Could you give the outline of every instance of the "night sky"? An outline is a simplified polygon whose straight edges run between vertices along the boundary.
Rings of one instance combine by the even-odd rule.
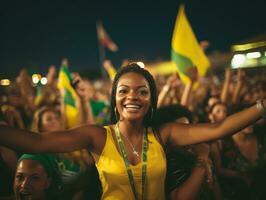
[[[119,47],[118,53],[107,52],[107,57],[113,61],[118,67],[123,59],[127,58],[133,60],[151,61],[161,59],[165,60],[170,59],[171,39],[178,8],[181,1],[175,0],[157,0],[103,1],[87,0],[81,1],[77,0],[67,1],[43,1],[33,0],[13,1],[1,1],[0,10],[0,78],[16,75],[22,67],[42,72],[46,72],[49,65],[54,64],[58,67],[63,56],[69,58],[72,71],[82,71],[93,68],[99,68],[99,61],[98,44],[96,34],[96,21],[101,19],[106,30]],[[208,52],[216,50],[229,52],[231,44],[245,40],[266,32],[266,1],[254,0],[250,1],[244,0],[190,0],[185,1],[186,13],[198,40],[209,40],[211,45]]]

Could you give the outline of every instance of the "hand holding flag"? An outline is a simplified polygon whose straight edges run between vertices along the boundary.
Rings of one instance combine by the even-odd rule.
[[[76,105],[76,93],[73,87],[72,86],[72,82],[73,78],[69,70],[66,65],[67,64],[64,60],[60,69],[57,87],[62,91],[63,99],[64,109],[62,109],[62,114],[65,114],[66,118],[67,127],[72,127],[76,125],[77,125],[77,117],[78,111]]]
[[[116,70],[112,64],[110,60],[106,60],[103,62],[103,66],[107,72],[111,80],[113,80],[116,74]]]

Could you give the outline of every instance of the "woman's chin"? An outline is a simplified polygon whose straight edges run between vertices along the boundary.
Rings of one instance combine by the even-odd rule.
[[[33,199],[31,194],[29,193],[20,193],[19,195],[19,199],[22,200],[32,200]]]

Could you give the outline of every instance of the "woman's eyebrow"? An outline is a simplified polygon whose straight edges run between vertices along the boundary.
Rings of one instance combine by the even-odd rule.
[[[145,88],[149,88],[149,86],[147,85],[138,85],[133,87],[139,88],[144,87]],[[118,86],[118,88],[121,87],[131,87],[125,84],[122,84]]]

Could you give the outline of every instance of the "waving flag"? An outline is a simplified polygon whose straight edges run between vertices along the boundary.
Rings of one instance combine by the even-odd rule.
[[[76,93],[74,89],[71,84],[72,79],[73,79],[71,74],[67,67],[67,66],[62,65],[59,73],[58,84],[59,85],[57,85],[59,89],[63,89],[64,93],[63,96],[65,107],[65,112],[67,123],[67,127],[69,127],[69,128],[74,126],[77,125],[77,120],[78,110],[77,110],[75,101],[76,97]]]
[[[176,65],[180,74],[181,78],[186,82],[187,76],[189,72],[193,67],[197,67],[197,70],[200,76],[204,76],[210,64],[208,59],[204,53],[197,40],[186,16],[185,11],[184,5],[181,5],[179,9],[178,15],[176,21],[172,39],[172,47],[171,56],[172,60]]]
[[[111,51],[114,52],[118,51],[118,47],[111,39],[105,30],[101,22],[97,22],[96,26],[97,30],[97,36],[99,41],[101,45],[107,48]]]

